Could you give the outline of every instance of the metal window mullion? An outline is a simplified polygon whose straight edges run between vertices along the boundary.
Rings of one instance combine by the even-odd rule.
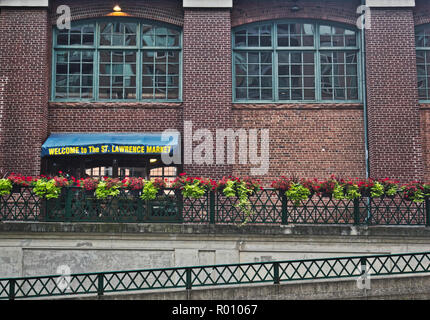
[[[82,99],[82,93],[83,87],[82,83],[83,77],[83,50],[80,50],[80,76],[79,74],[80,80],[79,97],[79,99]],[[81,40],[82,42],[82,38],[81,36]]]
[[[301,87],[302,91],[302,100],[305,100],[305,92],[303,91],[305,91],[304,87],[305,89],[304,80],[305,79],[304,72],[304,51],[302,51],[301,54],[301,69],[302,73],[301,71],[302,89]]]
[[[152,99],[156,99],[156,94],[155,96],[156,90],[157,81],[156,70],[156,56],[157,52],[158,51],[154,50],[153,59],[153,89],[152,87],[153,92]],[[155,40],[155,32],[154,34],[154,42]]]
[[[66,91],[67,99],[69,99],[70,83],[69,85],[70,71],[70,51],[67,51],[68,55],[67,53],[67,77],[66,86],[67,90]]]
[[[142,26],[142,22],[138,22],[136,28],[136,43],[137,47],[136,58],[136,73],[135,77],[136,89],[136,100],[138,101],[142,101],[142,97],[143,69],[143,59],[142,54],[143,40],[141,30]]]
[[[335,52],[331,51],[331,60],[332,82],[332,99],[334,102],[335,98],[335,78],[334,73],[335,75],[334,64],[335,66],[334,59],[334,53]]]
[[[95,25],[95,31],[94,40],[95,50],[93,56],[93,99],[96,101],[100,100],[99,99],[99,76],[100,78],[99,69],[99,61],[100,61],[99,57],[100,51],[99,52],[100,31],[100,26],[98,22],[96,22]]]
[[[165,79],[166,83],[165,90],[166,94],[165,98],[167,101],[168,97],[169,87],[168,81],[169,67],[169,51],[166,51],[166,75]]]
[[[321,84],[322,80],[321,57],[320,52],[320,25],[318,24],[314,24],[315,28],[314,45],[314,76],[315,82],[314,86],[315,90],[315,97],[316,101],[322,101],[322,88]]]
[[[427,70],[428,69],[427,66],[427,53],[426,51],[422,51],[424,52],[424,60],[425,76],[425,87],[426,95],[426,99],[429,99],[428,89],[429,89],[428,83]]]
[[[277,24],[273,22],[272,26],[272,30],[271,34],[272,38],[272,88],[272,100],[276,102],[280,101],[279,100],[279,74],[278,67],[279,69],[278,60],[278,43]]]

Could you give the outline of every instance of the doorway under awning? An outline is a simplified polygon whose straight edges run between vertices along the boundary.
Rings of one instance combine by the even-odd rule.
[[[175,149],[180,148],[179,133],[167,133],[52,133],[42,146],[41,154],[42,160],[42,173],[49,175],[54,175],[61,171],[75,177],[101,177],[105,176],[112,177],[139,176],[146,178],[162,176],[170,179],[178,173],[178,165],[165,165],[162,160],[163,153],[172,157]]]
[[[161,134],[163,133],[52,133],[42,146],[41,157],[52,156],[84,156],[100,154],[112,154],[121,155],[125,154],[132,155],[150,155],[173,154],[173,150],[178,147],[179,134],[175,133]]]

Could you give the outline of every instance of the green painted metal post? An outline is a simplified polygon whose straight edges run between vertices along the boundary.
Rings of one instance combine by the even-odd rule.
[[[135,201],[137,201],[137,217],[136,217],[138,222],[143,222],[144,220],[144,209],[143,201],[145,201],[139,198],[140,197],[136,197],[132,200]]]
[[[281,224],[285,225],[288,224],[288,216],[287,197],[286,197],[284,192],[283,191],[279,191],[279,196],[281,199],[282,206],[281,219]]]
[[[273,278],[274,284],[278,284],[280,283],[279,268],[279,262],[274,262],[273,265],[274,271]]]
[[[425,210],[426,220],[425,225],[428,227],[430,227],[430,197],[428,196],[426,196],[425,199]]]
[[[358,198],[354,198],[353,200],[354,212],[353,210],[354,225],[359,225],[360,223],[360,210],[359,203],[360,199]]]
[[[215,202],[216,200],[215,191],[211,190],[209,194],[209,223],[211,224],[215,224],[216,222],[216,216],[215,218],[216,212],[216,206]]]
[[[104,294],[104,274],[98,274],[97,277],[97,284],[98,282],[97,288],[97,292],[98,296],[103,296]]]
[[[190,268],[186,268],[186,288],[187,290],[191,290],[192,286],[192,269]]]
[[[175,192],[176,202],[177,212],[178,218],[178,222],[182,223],[183,221],[183,197],[181,191],[175,189],[174,192]]]
[[[8,296],[9,300],[15,300],[15,284],[16,280],[12,279],[9,282],[9,294]]]
[[[72,188],[65,188],[65,220],[67,221],[71,221],[72,219],[72,200],[73,192]]]

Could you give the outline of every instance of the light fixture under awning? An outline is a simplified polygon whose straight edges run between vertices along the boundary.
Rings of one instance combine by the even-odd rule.
[[[110,154],[151,155],[158,154],[172,154],[174,148],[178,146],[179,133],[86,133],[52,133],[42,146],[41,156],[62,156],[79,155]]]

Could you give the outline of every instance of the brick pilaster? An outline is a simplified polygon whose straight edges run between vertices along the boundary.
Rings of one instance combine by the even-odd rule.
[[[3,77],[7,77],[8,81],[4,93],[4,114],[2,127],[3,139],[3,158],[5,170],[35,175],[40,173],[40,156],[41,146],[47,134],[47,129],[50,63],[49,64],[50,32],[48,25],[48,8],[2,8],[0,15],[0,68]]]
[[[405,180],[423,179],[423,171],[422,149],[420,131],[420,118],[417,91],[416,55],[414,41],[414,20],[412,8],[372,8],[371,15],[371,28],[366,31],[366,42],[367,62],[366,69],[367,77],[368,117],[370,176],[376,178],[390,177]]]
[[[183,121],[192,121],[194,133],[197,129],[209,129],[213,135],[215,143],[215,129],[233,128],[232,101],[231,49],[231,14],[229,9],[185,9],[184,11],[183,50]],[[232,171],[232,165],[198,165],[194,164],[184,166],[184,170],[191,174],[208,176],[216,178],[225,175],[230,175]],[[213,159],[216,159],[214,147]],[[184,137],[185,142],[190,137]],[[194,146],[200,143],[196,142]]]

